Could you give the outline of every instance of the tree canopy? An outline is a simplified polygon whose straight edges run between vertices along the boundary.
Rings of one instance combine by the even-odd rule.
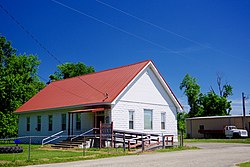
[[[187,97],[188,99],[188,103],[190,107],[189,116],[192,117],[198,115],[196,114],[201,112],[201,108],[199,102],[200,91],[200,87],[197,83],[196,79],[192,77],[188,74],[184,77],[184,78],[180,85],[180,89],[183,90],[184,88],[184,93]]]
[[[180,131],[184,132],[186,128],[185,123],[185,119],[187,118],[188,114],[185,112],[178,112],[177,115],[177,125],[178,131]]]
[[[38,79],[37,72],[38,66],[40,62],[36,56],[32,55],[16,55],[16,50],[12,48],[11,43],[4,38],[6,37],[0,36],[0,102],[1,100],[0,107],[0,138],[7,137],[7,136],[11,137],[17,135],[17,116],[12,112],[14,111],[33,96],[40,90],[46,85]]]
[[[81,62],[77,62],[79,63],[65,63],[57,66],[57,68],[58,70],[49,76],[50,82],[52,81],[64,79],[69,78],[86,74],[90,73],[95,72],[94,68],[91,66],[87,66],[83,63]]]
[[[187,117],[204,116],[227,115],[229,115],[232,108],[231,106],[231,102],[226,99],[231,95],[232,95],[232,86],[228,84],[226,84],[222,85],[222,79],[219,75],[217,78],[217,83],[219,91],[219,94],[216,94],[213,88],[211,86],[211,90],[206,94],[200,93],[200,86],[197,84],[196,79],[187,74],[184,78],[180,85],[180,89],[183,90],[184,88],[184,93],[187,97],[188,99],[188,103],[190,107],[190,110]]]

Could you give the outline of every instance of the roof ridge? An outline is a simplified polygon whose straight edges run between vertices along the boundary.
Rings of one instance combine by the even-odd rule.
[[[125,65],[112,68],[100,71],[92,73],[86,74],[85,75],[91,75],[91,74],[104,72],[113,70],[127,67],[139,64],[146,62],[150,62],[152,60],[146,60],[138,62],[131,64]],[[83,76],[84,76],[84,75],[80,75]]]
[[[152,61],[148,59],[149,60],[145,60],[131,64],[120,66],[112,68],[99,71],[86,74],[85,74],[78,76],[73,77],[64,79],[51,82],[51,83],[55,83],[67,80],[72,79],[79,77],[87,76],[100,73],[110,71],[117,69],[123,68],[135,65],[146,62],[152,62]]]

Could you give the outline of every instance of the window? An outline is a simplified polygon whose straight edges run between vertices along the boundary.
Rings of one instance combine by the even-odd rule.
[[[61,117],[61,130],[66,130],[66,114],[62,114]]]
[[[164,112],[165,113],[161,113],[161,129],[165,129],[165,123],[166,117],[166,113]]]
[[[48,131],[52,131],[53,121],[53,116],[52,115],[48,115]]]
[[[26,120],[26,130],[29,131],[30,131],[30,117],[27,117]]]
[[[204,125],[199,125],[199,130],[204,130]]]
[[[144,129],[153,129],[152,114],[152,110],[144,109]]]
[[[129,129],[134,129],[134,111],[129,111]]]
[[[110,117],[109,116],[105,116],[105,123],[109,124],[110,122]]]
[[[41,116],[37,116],[37,129],[35,130],[40,131],[41,131]]]
[[[76,113],[76,130],[80,130],[81,128],[81,113]]]

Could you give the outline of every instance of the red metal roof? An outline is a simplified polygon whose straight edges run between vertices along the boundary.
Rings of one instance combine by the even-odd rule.
[[[29,111],[49,109],[66,107],[73,106],[93,104],[104,103],[104,102],[111,103],[142,69],[150,62],[149,60],[129,65],[98,72],[80,76],[58,81],[52,82],[28,101],[15,111],[17,113]]]

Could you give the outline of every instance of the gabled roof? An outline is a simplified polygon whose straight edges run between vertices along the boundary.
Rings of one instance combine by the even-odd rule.
[[[75,106],[86,106],[102,104],[112,103],[114,100],[135,77],[146,67],[150,64],[152,65],[151,60],[145,61],[129,65],[111,69],[71,78],[53,82],[48,85],[19,108],[16,111],[16,113],[31,111],[37,111],[51,109],[68,107]],[[177,99],[173,95],[178,104],[181,106]]]

